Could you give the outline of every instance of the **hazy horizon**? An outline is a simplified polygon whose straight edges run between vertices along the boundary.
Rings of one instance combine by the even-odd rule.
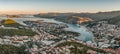
[[[31,14],[40,13],[55,12],[63,13],[70,12],[79,13],[84,12],[88,12],[93,13],[98,12],[102,11],[100,12],[111,11],[115,11],[120,10],[119,4],[120,6],[120,0],[0,0],[0,14]]]

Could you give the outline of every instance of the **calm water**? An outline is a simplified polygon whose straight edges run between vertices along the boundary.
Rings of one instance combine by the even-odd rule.
[[[76,39],[82,40],[85,41],[89,41],[93,39],[93,34],[89,31],[83,26],[79,26],[65,23],[63,23],[68,25],[68,28],[64,28],[67,30],[77,32],[81,34],[78,38],[77,36]],[[22,22],[28,20],[33,20],[31,21],[35,20],[33,21],[38,20],[44,20],[44,22],[49,22],[58,23],[62,23],[64,22],[57,21],[53,19],[39,18],[13,18],[11,19],[15,20],[21,24],[26,25]],[[4,19],[8,19],[6,18],[0,17],[0,20]]]

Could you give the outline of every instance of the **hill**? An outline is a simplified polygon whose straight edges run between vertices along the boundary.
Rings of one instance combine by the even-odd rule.
[[[3,20],[2,24],[16,24],[17,22],[11,19],[5,19],[7,20]]]
[[[105,19],[111,19],[112,18],[120,15],[120,11],[110,11],[108,12],[104,12],[90,13],[52,13],[40,14],[33,15],[36,17],[51,18],[56,19],[56,20],[68,23],[75,23],[79,20],[78,19],[71,17],[74,16],[75,16],[83,18],[89,18],[95,21],[99,21]]]
[[[74,16],[68,16],[70,17],[60,18],[55,18],[55,20],[61,21],[66,23],[75,24],[79,24],[87,22],[90,22],[94,20],[91,19],[86,17]]]
[[[120,16],[115,16],[117,17],[114,17],[110,19],[107,20],[109,24],[111,24],[120,25]]]
[[[84,44],[73,41],[72,42],[70,41],[65,41],[67,42],[63,42],[57,45],[56,47],[61,47],[68,46],[72,46],[72,48],[69,48],[71,52],[69,53],[72,54],[80,54],[78,53],[84,54],[88,54],[87,51],[92,50],[103,54],[107,54],[107,52],[101,49],[95,48],[85,45]]]
[[[18,23],[14,20],[10,19],[4,19],[6,20],[2,20],[1,23],[3,25],[9,27],[15,27],[24,26]]]
[[[18,15],[7,15],[8,18],[20,18],[22,16]]]
[[[1,29],[0,27],[0,36],[7,36],[5,35],[9,36],[13,36],[17,35],[24,36],[33,36],[37,34],[37,33],[31,30],[32,29],[27,29],[22,25],[11,19],[6,19],[2,21],[1,24],[5,26]],[[20,29],[20,27],[21,27],[21,28]],[[4,28],[4,29],[3,30],[3,28]],[[16,29],[13,29],[14,28]]]
[[[75,16],[87,17],[92,19],[96,21],[98,21],[104,19],[109,19],[120,15],[120,11],[113,11],[109,12],[104,12],[92,13],[85,13],[75,14]]]

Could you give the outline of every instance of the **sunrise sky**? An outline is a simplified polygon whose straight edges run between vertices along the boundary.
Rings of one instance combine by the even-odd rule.
[[[23,14],[27,13],[28,14],[39,13],[54,12],[94,12],[103,11],[107,11],[120,10],[120,0],[0,0],[0,14]]]

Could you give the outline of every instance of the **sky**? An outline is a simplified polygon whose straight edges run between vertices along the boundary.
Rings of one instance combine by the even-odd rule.
[[[63,12],[61,13],[68,12],[78,12],[76,13],[83,12],[94,12],[105,11],[109,11],[120,10],[120,0],[0,0],[0,14],[14,14],[29,13],[34,13],[32,14],[36,13],[40,13],[53,12]]]

